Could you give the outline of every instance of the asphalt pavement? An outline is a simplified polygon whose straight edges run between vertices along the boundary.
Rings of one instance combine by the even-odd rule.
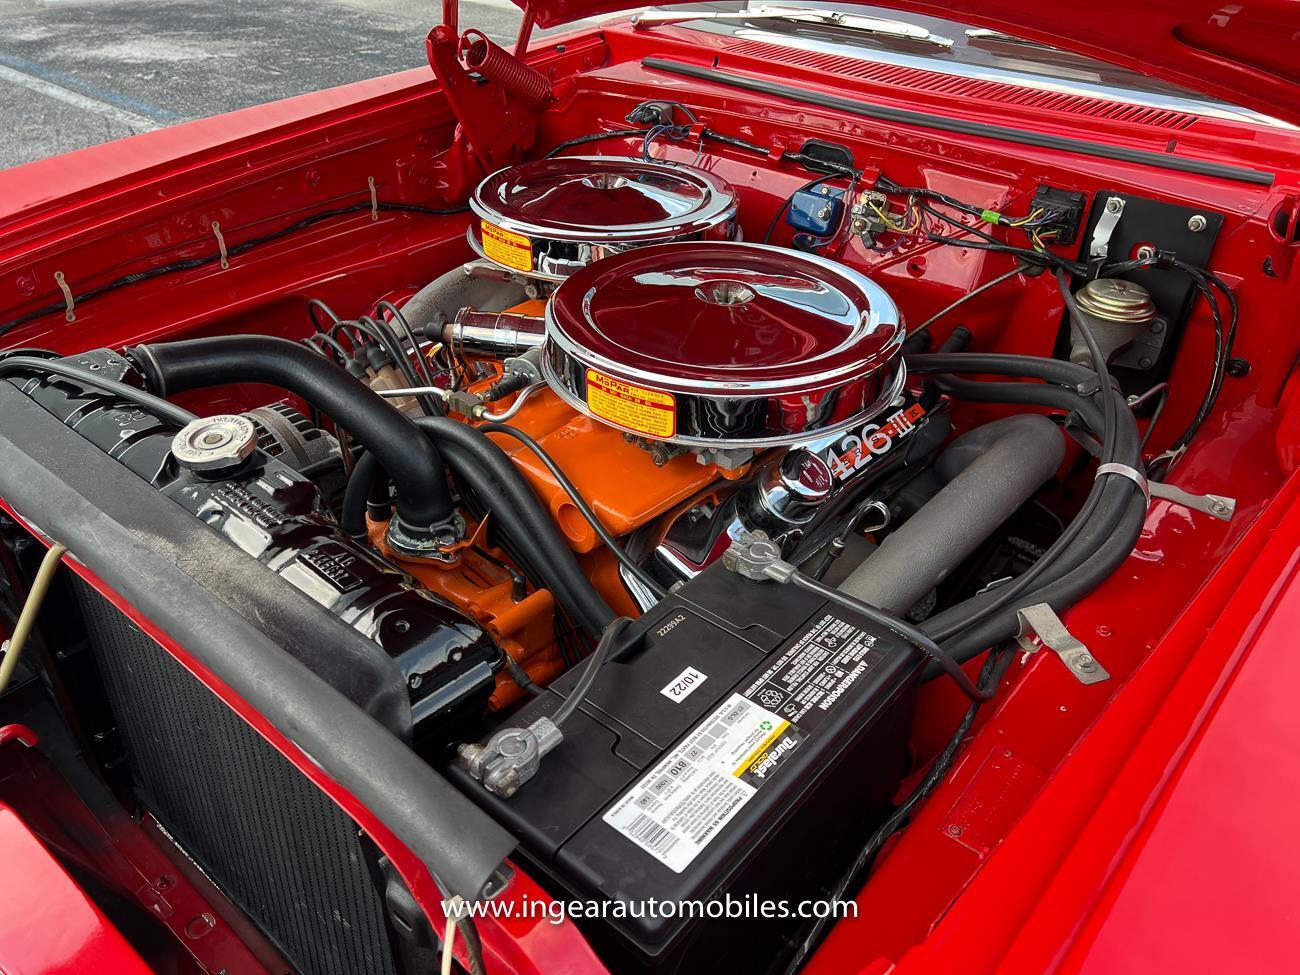
[[[424,38],[442,10],[438,0],[415,2],[396,0],[0,0],[0,169],[160,127],[425,65]],[[478,28],[502,43],[512,42],[521,16],[510,0],[461,0],[461,26]]]

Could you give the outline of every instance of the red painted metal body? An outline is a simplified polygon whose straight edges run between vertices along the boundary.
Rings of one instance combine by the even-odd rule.
[[[1292,969],[1298,937],[1286,914],[1300,864],[1287,813],[1295,809],[1291,648],[1300,598],[1294,555],[1300,543],[1300,403],[1291,372],[1299,352],[1297,246],[1277,214],[1295,213],[1300,192],[1300,139],[1292,132],[1199,119],[1173,136],[1166,130],[1112,120],[1087,123],[1089,137],[1112,144],[1166,151],[1275,172],[1270,188],[871,120],[656,73],[639,62],[650,53],[770,76],[772,64],[724,39],[666,27],[649,35],[621,25],[535,46],[529,62],[551,80],[556,100],[535,122],[540,147],[589,132],[593,119],[621,119],[631,104],[650,95],[687,101],[712,128],[774,149],[768,162],[722,150],[705,164],[737,189],[747,236],[760,236],[778,203],[807,176],[776,165],[778,153],[815,133],[849,145],[859,165],[1007,212],[1022,212],[1037,184],[1141,193],[1225,214],[1212,267],[1237,289],[1244,323],[1235,349],[1251,369],[1225,385],[1218,409],[1176,471],[1182,488],[1235,495],[1238,515],[1227,525],[1157,500],[1136,551],[1115,575],[1065,619],[1102,658],[1113,679],[1084,687],[1046,652],[1012,668],[1005,693],[980,718],[957,765],[888,850],[860,899],[860,918],[841,922],[813,960],[809,972],[985,972]],[[15,322],[0,343],[71,350],[217,332],[306,333],[305,300],[318,296],[346,315],[368,311],[357,296],[405,296],[467,254],[464,217],[369,211],[368,178],[382,201],[441,207],[464,197],[487,163],[511,152],[458,142],[446,90],[420,70],[194,123],[0,173],[0,322]],[[1090,6],[1088,23],[1126,25],[1120,35],[1081,32],[1078,46],[1133,65],[1145,58],[1174,78],[1283,115],[1297,106],[1292,82],[1266,70],[1288,37],[1265,39],[1252,62],[1230,58],[1231,43],[1210,43],[1208,5]],[[971,248],[911,243],[885,255],[852,243],[837,256],[883,285],[914,321],[1011,266],[1007,257]],[[105,593],[353,817],[393,861],[430,919],[441,926],[441,898],[430,874],[375,817],[148,620]],[[1020,277],[935,328],[938,340],[963,323],[981,348],[1050,355],[1062,309],[1051,281]],[[575,927],[533,917],[479,921],[489,972],[582,973],[604,970]],[[977,121],[1016,119],[1018,110],[792,67],[781,74],[805,86]],[[1173,392],[1149,451],[1159,453],[1193,414],[1208,376],[1214,328],[1198,303],[1171,379]],[[1043,37],[1063,10],[1009,4],[899,4]],[[950,686],[927,686],[912,744],[923,763],[946,741],[966,704]],[[232,247],[322,211],[361,206],[217,264],[214,220]],[[56,973],[58,951],[24,962],[25,937],[0,925],[0,969]],[[11,811],[0,809],[0,858],[29,856],[33,869],[50,870]],[[52,881],[48,894],[84,914],[80,941],[118,945],[83,897]],[[204,265],[95,297],[94,290],[119,275],[197,257]],[[269,390],[238,386],[198,401],[207,409],[242,409],[270,399]],[[534,8],[539,24],[600,11],[600,4],[555,2]],[[1045,111],[1031,121],[1041,132],[1079,137],[1081,120]],[[546,899],[522,868],[501,898]],[[1230,17],[1262,25],[1276,12],[1268,3]],[[56,271],[74,293],[73,321],[66,321]],[[690,141],[663,151],[684,162],[696,154]],[[1229,65],[1211,81],[1198,66]]]
[[[0,929],[5,932],[0,970],[12,974],[70,975],[92,969],[112,975],[148,975],[152,971],[36,835],[29,824],[9,805],[0,801],[0,846],[4,859],[4,869],[0,874]],[[11,724],[0,727],[0,756],[8,760],[13,751],[25,752],[40,746],[39,735],[23,725]],[[0,775],[0,784],[11,785],[13,774]],[[17,761],[22,766],[26,757],[19,755]]]
[[[148,975],[152,971],[12,810],[0,804],[0,844],[5,864],[0,892],[0,928],[6,933],[0,969],[14,975],[74,975],[92,970],[107,975]]]
[[[1049,7],[1008,0],[957,0],[953,3],[930,0],[892,0],[887,7],[902,12],[911,11],[1004,31],[1016,36],[1043,42],[1146,73],[1291,121],[1300,121],[1294,86],[1295,9],[1287,0],[1275,0],[1228,6],[1208,0],[1151,0],[1137,4],[1111,0],[1091,4]],[[542,28],[626,9],[622,0],[524,0]]]

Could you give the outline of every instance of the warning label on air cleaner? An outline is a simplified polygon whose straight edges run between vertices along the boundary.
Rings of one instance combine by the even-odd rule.
[[[486,221],[481,221],[482,246],[485,254],[489,259],[507,267],[526,272],[533,270],[531,241],[528,237],[496,226]]]
[[[662,759],[605,813],[602,820],[677,873],[682,872],[788,759],[884,654],[874,648],[876,637],[831,614],[826,614],[738,693],[734,693]]]
[[[674,397],[670,394],[646,388],[609,377],[589,368],[586,372],[586,401],[593,414],[631,431],[638,432],[650,437],[663,438],[674,436],[676,432],[676,406]]]

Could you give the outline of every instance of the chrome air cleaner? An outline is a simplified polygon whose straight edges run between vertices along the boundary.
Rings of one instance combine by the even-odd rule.
[[[615,255],[575,272],[557,290],[547,305],[543,371],[551,388],[577,410],[627,432],[651,439],[700,448],[751,448],[800,442],[813,435],[846,429],[884,408],[899,393],[905,375],[900,350],[905,333],[892,299],[873,281],[829,260],[780,248],[738,243],[676,243],[643,248]]]
[[[616,157],[567,157],[531,162],[501,170],[484,179],[469,200],[476,218],[467,230],[469,242],[479,255],[507,269],[532,277],[556,282],[595,260],[638,246],[678,240],[728,240],[733,234],[736,205],[734,190],[724,181],[699,169]]]

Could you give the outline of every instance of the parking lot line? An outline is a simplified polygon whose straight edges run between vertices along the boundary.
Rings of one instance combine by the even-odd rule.
[[[86,111],[94,113],[127,126],[136,133],[158,129],[166,123],[68,88],[54,82],[0,63],[0,81],[18,85]]]

